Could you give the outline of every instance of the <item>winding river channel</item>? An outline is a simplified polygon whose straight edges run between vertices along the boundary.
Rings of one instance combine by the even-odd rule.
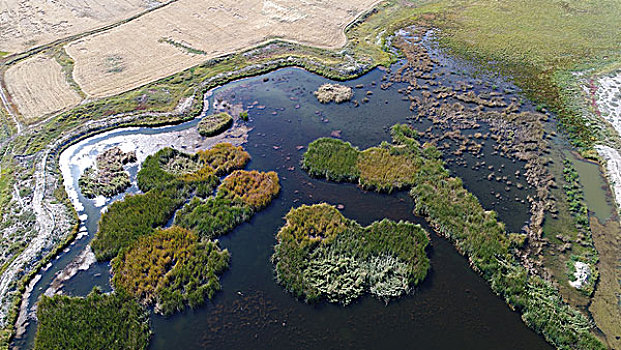
[[[35,304],[43,293],[61,292],[68,295],[85,296],[97,285],[105,291],[111,291],[109,264],[95,262],[88,245],[95,234],[101,211],[113,201],[138,190],[134,182],[139,165],[146,156],[168,145],[192,153],[222,140],[243,145],[253,158],[247,169],[278,172],[282,187],[281,194],[268,208],[254,216],[252,220],[219,239],[221,245],[230,251],[232,258],[230,269],[221,277],[222,291],[203,307],[167,317],[152,314],[152,349],[244,348],[263,349],[362,349],[407,347],[425,349],[551,349],[544,339],[529,329],[469,266],[467,259],[459,255],[448,241],[431,232],[431,272],[422,284],[410,295],[387,303],[367,296],[347,307],[322,303],[310,305],[296,299],[276,284],[270,260],[277,232],[290,208],[305,204],[324,202],[344,205],[343,214],[365,225],[383,218],[412,221],[426,226],[424,220],[412,214],[413,202],[405,192],[388,195],[365,192],[350,184],[335,184],[311,178],[299,168],[305,145],[319,137],[339,137],[363,149],[390,139],[388,128],[394,124],[410,122],[409,104],[397,90],[407,85],[397,83],[387,88],[380,86],[386,71],[378,69],[345,84],[354,88],[357,101],[367,97],[369,102],[321,105],[311,93],[328,80],[297,68],[286,68],[263,75],[234,82],[210,92],[206,98],[207,114],[216,109],[248,110],[250,119],[247,123],[238,121],[232,130],[216,138],[201,138],[195,129],[198,120],[167,127],[118,129],[86,139],[68,148],[59,158],[67,191],[81,218],[79,238],[44,270],[28,298],[29,324],[13,344],[20,349],[32,349],[36,331]],[[482,159],[463,157],[467,165],[450,162],[446,166],[455,175],[463,178],[465,186],[479,198],[485,208],[496,210],[510,232],[519,232],[529,218],[528,205],[521,202],[529,192],[528,188],[500,197],[492,195],[504,191],[504,185],[486,179],[484,174],[471,166],[475,160],[506,169],[506,174],[513,174],[524,165],[486,152]],[[129,167],[133,185],[125,193],[110,199],[87,199],[79,193],[77,181],[82,171],[93,163],[97,154],[115,145],[124,150],[137,150],[138,162]],[[485,89],[491,83],[465,74],[444,75],[445,85],[463,80],[479,89]],[[468,69],[455,62],[444,62],[443,69],[459,72]],[[515,87],[496,77],[492,83],[516,91]],[[428,129],[430,121],[412,123],[419,130]],[[533,109],[526,101],[521,108]],[[57,278],[62,270],[65,278]]]

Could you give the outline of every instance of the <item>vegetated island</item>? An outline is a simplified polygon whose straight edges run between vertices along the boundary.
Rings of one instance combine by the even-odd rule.
[[[267,206],[280,190],[278,175],[274,172],[263,173],[255,171],[233,170],[243,168],[251,156],[240,147],[225,143],[192,155],[169,148],[165,148],[146,158],[138,175],[138,186],[144,193],[126,197],[124,200],[113,203],[100,219],[99,229],[91,246],[99,260],[112,259],[113,285],[126,291],[145,305],[155,304],[156,313],[170,314],[183,309],[186,304],[192,307],[198,306],[220,289],[218,275],[228,268],[229,252],[220,250],[216,242],[210,240],[229,231],[251,217],[253,213]],[[170,221],[175,213],[174,225],[166,230],[157,229]],[[230,174],[220,183],[219,175]]]
[[[97,349],[123,350],[130,349],[147,349],[150,335],[150,330],[147,310],[127,294],[121,291],[110,294],[102,294],[100,290],[94,289],[87,297],[83,298],[56,295],[52,297],[43,296],[38,304],[37,313],[38,322],[35,343],[35,349],[40,350]]]
[[[449,176],[440,158],[441,154],[433,145],[422,145],[416,140],[418,133],[407,125],[396,125],[391,128],[393,144],[384,143],[380,146],[361,151],[342,141],[324,138],[312,142],[303,157],[302,166],[312,175],[335,181],[358,182],[361,187],[384,191],[400,188],[410,187],[410,196],[415,200],[415,214],[424,215],[435,231],[450,240],[461,254],[467,256],[473,269],[479,273],[490,284],[493,291],[504,299],[512,309],[520,312],[525,323],[558,349],[605,349],[604,345],[590,332],[592,325],[584,315],[564,302],[558,291],[550,282],[528,272],[512,253],[516,240],[505,232],[504,225],[498,221],[495,212],[484,210],[476,197],[465,189],[461,180]]]
[[[320,86],[317,91],[313,93],[317,98],[320,103],[331,103],[329,102],[342,103],[348,101],[350,101],[353,96],[353,92],[352,88],[347,86],[336,84],[331,84],[327,83]]]
[[[118,147],[114,147],[109,149],[97,156],[95,166],[88,167],[80,177],[78,183],[81,191],[84,196],[88,198],[93,198],[97,196],[111,197],[122,192],[130,186],[130,182],[129,173],[122,167],[126,164],[135,162],[137,160],[135,152],[124,152]]]
[[[229,114],[225,112],[220,112],[222,113],[212,114],[204,117],[198,122],[197,129],[200,135],[205,137],[209,137],[217,135],[223,132],[230,127],[233,123],[233,118]]]
[[[95,292],[85,298],[57,296],[44,299],[38,312],[43,324],[37,330],[37,348],[48,349],[48,344],[61,344],[63,349],[103,348],[108,349],[142,349],[147,347],[149,334],[148,315],[143,307],[154,305],[157,313],[169,315],[188,306],[197,307],[209,299],[221,288],[218,276],[229,267],[230,252],[221,249],[213,238],[228,232],[268,205],[281,191],[277,173],[239,170],[245,166],[251,157],[241,146],[223,143],[195,154],[187,154],[171,148],[165,148],[146,158],[138,175],[138,186],[144,193],[126,196],[123,200],[114,202],[101,217],[97,234],[91,245],[98,261],[112,260],[112,284],[116,291],[107,297]],[[73,323],[71,332],[62,332],[72,319],[88,325],[84,327]],[[82,342],[94,335],[96,344]],[[135,328],[144,324],[146,328],[137,334]],[[171,227],[162,229],[174,217],[174,223]],[[68,333],[76,340],[66,339]],[[218,177],[229,174],[221,181]],[[123,321],[115,322],[121,316]],[[130,322],[133,328],[123,322]]]
[[[331,302],[347,305],[367,291],[371,294],[387,302],[392,298],[406,294],[426,277],[430,264],[425,250],[429,243],[428,235],[420,226],[405,222],[396,222],[385,219],[365,227],[360,226],[357,222],[347,219],[333,206],[324,203],[310,206],[305,205],[291,210],[286,216],[286,223],[277,234],[278,242],[272,257],[278,282],[298,297],[302,297],[309,301],[315,301],[324,298]]]

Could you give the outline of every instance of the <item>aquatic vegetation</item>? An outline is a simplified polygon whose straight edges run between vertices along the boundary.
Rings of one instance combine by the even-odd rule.
[[[124,200],[113,203],[101,217],[97,234],[91,245],[98,260],[108,260],[116,256],[120,249],[129,246],[139,237],[152,234],[155,228],[162,226],[170,220],[175,212],[193,195],[204,198],[210,197],[220,181],[216,173],[225,174],[232,169],[245,166],[250,156],[242,148],[224,143],[193,155],[187,154],[171,148],[165,148],[146,158],[137,176],[138,186],[145,193],[127,196]],[[245,210],[238,210],[235,215],[240,215],[234,221],[240,223],[248,219]],[[188,228],[198,224],[195,216],[184,223]],[[201,228],[208,230],[209,223],[201,223]],[[225,208],[230,215],[233,208]],[[182,214],[189,213],[192,209],[188,208]],[[216,233],[201,232],[201,234],[211,235]],[[220,201],[218,208],[225,209]],[[201,221],[209,222],[210,218],[206,218]],[[219,229],[220,234],[225,233]]]
[[[197,153],[200,161],[214,169],[216,175],[221,176],[229,173],[234,170],[241,169],[250,161],[250,155],[240,146],[235,146],[229,143],[219,143],[206,150],[199,150]]]
[[[600,256],[594,246],[590,224],[588,208],[585,202],[583,190],[579,180],[579,175],[577,171],[570,160],[565,159],[563,163],[563,177],[566,183],[563,187],[571,213],[573,214],[576,228],[579,233],[575,243],[585,247],[582,249],[573,249],[574,251],[566,263],[567,267],[567,273],[570,285],[578,289],[583,293],[588,296],[592,295],[595,289],[595,285],[599,276],[597,265]],[[575,268],[576,264],[586,264],[589,272],[588,278],[583,281],[576,283]],[[563,245],[562,249],[571,247],[570,238],[565,235],[558,235],[562,240]]]
[[[262,172],[254,171],[236,170],[224,179],[218,189],[217,197],[233,200],[239,200],[254,210],[259,210],[267,206],[278,194],[280,190],[280,186],[278,176],[275,172]]]
[[[223,132],[231,126],[233,122],[233,118],[226,112],[221,112],[223,113],[219,113],[206,116],[201,119],[197,126],[197,129],[200,135],[207,137],[214,136],[219,134]]]
[[[183,187],[189,192],[195,191],[197,195],[204,197],[210,195],[218,184],[219,180],[214,171],[210,166],[199,160],[200,156],[198,154],[190,155],[171,148],[165,148],[152,155],[148,156],[143,163],[141,170],[137,174],[138,187],[145,193],[154,189],[162,190],[171,187]]]
[[[96,236],[92,242],[91,246],[98,260],[108,260],[114,257],[121,249],[130,245],[139,237],[151,234],[156,227],[166,224],[178,208],[186,201],[187,193],[176,188],[172,187],[160,191],[150,191],[144,194],[128,195],[123,200],[112,203],[106,212],[102,214]]]
[[[360,173],[359,184],[362,188],[374,190],[381,192],[391,192],[412,185],[419,166],[417,163],[418,158],[409,157],[409,154],[398,154],[395,148],[389,146],[387,147],[375,147],[367,149],[361,152],[358,161],[358,166]]]
[[[437,150],[432,147],[421,148],[413,131],[407,125],[396,125],[392,129],[394,151],[410,153],[412,157],[419,158],[420,167],[414,176],[415,180],[409,194],[414,200],[416,214],[425,216],[433,228],[452,242],[460,253],[468,257],[472,267],[482,275],[490,284],[494,292],[503,297],[511,308],[520,312],[525,323],[530,327],[545,337],[548,342],[561,349],[604,349],[604,347],[590,331],[591,325],[585,316],[565,303],[551,283],[535,275],[529,274],[527,269],[519,263],[510,248],[512,244],[503,224],[497,220],[496,212],[484,210],[477,199],[464,188],[461,180],[449,176],[438,156]],[[306,294],[300,285],[304,286],[302,277],[293,278],[289,277],[285,281],[285,286],[298,294]],[[295,260],[285,265],[301,265],[304,250],[295,254]],[[277,265],[277,273],[286,276],[292,274],[287,270]],[[321,154],[330,156],[329,145],[325,144]],[[295,240],[279,238],[279,246],[284,241],[291,246]],[[320,157],[313,164],[331,164]],[[321,171],[328,172],[332,170],[327,167]]]
[[[320,103],[330,103],[328,102],[342,103],[350,100],[353,96],[353,89],[347,86],[336,84],[323,84],[313,93],[317,98]]]
[[[138,175],[139,187],[147,193],[126,196],[124,200],[114,202],[101,217],[97,234],[91,245],[98,260],[112,259],[113,283],[116,289],[125,291],[145,305],[155,305],[156,311],[167,315],[183,309],[187,306],[196,307],[212,297],[220,288],[218,276],[228,268],[229,254],[227,250],[222,251],[211,239],[228,232],[251,217],[254,212],[267,206],[280,190],[278,177],[275,172],[235,171],[224,179],[214,197],[213,190],[220,181],[215,172],[226,173],[235,168],[244,166],[250,157],[242,148],[227,144],[221,144],[211,149],[190,155],[166,147],[146,159]],[[175,214],[175,226],[163,230],[158,228],[172,220]]]
[[[583,230],[589,226],[588,210],[584,201],[584,196],[581,185],[580,186],[578,173],[569,160],[564,160],[563,176],[566,183],[568,183],[562,187],[566,193],[569,204],[570,211],[575,215],[576,223]]]
[[[522,0],[509,2],[484,0],[486,1],[465,1],[451,8],[447,13],[432,20],[443,32],[440,43],[460,55],[474,60],[494,71],[500,71],[512,77],[528,96],[556,113],[562,129],[566,131],[573,144],[588,153],[597,139],[601,137],[593,126],[593,121],[585,117],[586,100],[581,97],[580,77],[573,74],[576,69],[588,72],[593,68],[597,69],[618,62],[620,40],[616,23],[621,9],[619,3],[613,0],[603,0],[595,3],[570,0],[561,2],[551,1],[541,1],[537,3],[537,13],[533,12],[532,2]],[[499,28],[515,28],[511,30],[499,31]],[[491,68],[489,62],[495,62]]]
[[[357,180],[360,174],[357,164],[359,153],[358,149],[353,147],[350,143],[338,139],[326,138],[320,138],[310,143],[302,158],[302,168],[308,172],[311,176],[325,178],[331,181],[341,182],[346,181],[350,182]]]
[[[42,296],[37,308],[37,316],[38,322],[35,343],[35,349],[79,350],[84,349],[147,349],[150,333],[147,311],[136,302],[133,298],[122,291],[117,291],[108,295],[103,294],[98,290],[94,290],[85,298],[56,295],[52,297]]]
[[[443,169],[439,153],[435,147],[428,145],[421,149],[416,139],[416,135],[408,126],[398,125],[391,128],[394,144],[385,143],[379,146],[360,151],[349,143],[337,139],[321,138],[310,143],[307,150],[303,156],[302,166],[311,176],[324,177],[328,180],[340,182],[340,181],[357,182],[360,187],[379,192],[389,192],[409,187],[416,183],[418,176],[426,177],[446,174],[446,170]]]
[[[391,298],[405,294],[424,279],[430,266],[425,250],[429,242],[426,232],[418,225],[405,222],[394,222],[386,219],[364,227],[351,220],[347,219],[334,207],[324,203],[310,206],[305,205],[291,210],[285,217],[286,223],[277,234],[278,243],[272,257],[278,282],[297,296],[312,301],[324,298],[331,302],[347,305],[365,292],[387,301]]]
[[[203,200],[195,197],[181,209],[176,213],[174,224],[195,231],[202,237],[212,239],[216,237],[227,233],[240,224],[250,219],[252,215],[253,211],[250,207],[241,202],[223,198],[215,198],[211,197]]]
[[[96,157],[96,166],[87,168],[78,180],[79,187],[83,195],[88,198],[93,198],[99,195],[106,197],[110,197],[122,192],[130,186],[130,181],[128,172],[124,170],[123,165],[136,161],[136,156],[135,152],[123,152],[117,147],[112,147]]]
[[[154,234],[140,238],[136,243],[129,248],[122,251],[112,262],[113,277],[112,282],[117,289],[122,289],[139,300],[144,305],[156,304],[156,310],[164,314],[169,314],[183,309],[187,303],[191,307],[199,306],[207,299],[212,298],[215,292],[221,290],[218,275],[228,268],[229,254],[227,250],[222,250],[212,241],[200,242],[197,236],[190,231],[177,226],[162,230],[158,230]]]

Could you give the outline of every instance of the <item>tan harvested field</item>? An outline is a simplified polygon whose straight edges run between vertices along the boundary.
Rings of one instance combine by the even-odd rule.
[[[27,123],[43,115],[61,110],[68,107],[75,105],[80,102],[81,98],[71,87],[67,82],[61,66],[55,59],[41,55],[37,55],[22,61],[8,68],[5,74],[5,82],[7,86],[8,92],[12,100]]]
[[[103,97],[120,93],[170,75],[209,59],[256,45],[270,39],[279,38],[319,47],[334,48],[343,46],[346,42],[344,28],[359,15],[373,6],[377,0],[212,0],[181,0],[151,12],[137,19],[107,31],[89,36],[70,43],[65,47],[67,52],[75,61],[74,78],[85,93],[93,97]]]
[[[157,0],[53,0],[1,0],[0,5],[0,51],[11,52],[20,52],[32,47],[48,43],[61,38],[77,34],[123,20],[140,13],[164,1]]]

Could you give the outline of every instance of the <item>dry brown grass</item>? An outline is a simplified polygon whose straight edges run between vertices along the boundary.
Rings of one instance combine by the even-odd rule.
[[[273,38],[278,38],[319,47],[334,48],[343,46],[346,42],[344,28],[359,15],[373,6],[378,0],[325,1],[313,0],[302,2],[291,0],[179,0],[179,1],[151,12],[137,19],[102,33],[95,34],[70,43],[66,47],[67,52],[75,61],[74,79],[89,96],[98,97],[114,95],[170,75],[209,59],[256,45]]]
[[[0,51],[13,52],[20,52],[36,46],[48,43],[58,39],[83,32],[114,23],[145,11],[148,7],[149,2],[142,0],[96,0],[92,1],[72,0],[51,1],[47,0],[8,0],[0,2]],[[159,0],[151,0],[151,4],[158,4]]]
[[[73,106],[80,102],[81,98],[71,87],[66,80],[60,64],[54,59],[41,55],[37,55],[22,61],[8,68],[5,74],[7,88],[12,100],[27,123],[34,121],[37,117]]]

